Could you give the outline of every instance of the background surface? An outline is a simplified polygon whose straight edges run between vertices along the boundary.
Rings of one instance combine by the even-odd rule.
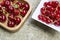
[[[7,31],[0,27],[0,40],[60,40],[60,33],[42,24],[32,19],[31,18],[32,15],[34,11],[38,5],[40,1],[41,0],[28,0],[28,3],[29,1],[32,5],[32,12],[30,16],[24,24],[22,28],[17,32],[15,33],[11,33]]]

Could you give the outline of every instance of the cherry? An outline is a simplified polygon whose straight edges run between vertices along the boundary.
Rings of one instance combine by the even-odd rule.
[[[56,14],[55,18],[56,16],[56,19],[59,19],[60,18],[60,14]]]
[[[9,14],[8,19],[11,21],[16,21],[14,19],[14,15],[13,14]]]
[[[49,16],[50,15],[50,11],[47,11],[47,9],[44,15]]]
[[[52,7],[56,8],[59,3],[58,1],[52,1]]]
[[[58,5],[57,10],[60,10],[60,6],[59,7]]]
[[[52,20],[49,19],[49,17],[46,17],[46,23],[49,23],[47,24],[51,23]]]
[[[47,18],[46,20],[46,17],[42,17],[42,21],[45,22],[46,22]]]
[[[28,13],[26,12],[28,11],[24,10],[23,11],[19,13],[23,16],[24,16]]]
[[[44,8],[40,8],[42,9],[40,10],[42,14],[46,15],[45,14],[45,7],[42,7]]]
[[[6,0],[8,1],[5,1],[5,6],[9,6],[11,4],[10,1]]]
[[[5,22],[6,21],[6,17],[3,13],[3,16],[1,13],[0,18],[0,22]]]
[[[15,22],[13,21],[8,21],[7,26],[10,27],[14,27],[15,26]]]
[[[17,9],[14,10],[14,15],[19,15],[20,11]]]
[[[16,17],[15,21],[17,25],[21,22],[21,19],[18,17]]]
[[[10,6],[8,6],[8,8],[9,12],[13,12],[14,11],[14,7]]]
[[[42,15],[38,15],[38,19],[41,20],[42,20],[43,16]]]
[[[54,23],[54,25],[59,26],[60,26],[60,21],[58,21]]]
[[[29,10],[29,4],[27,3],[24,4],[24,9]]]
[[[20,2],[15,3],[18,4],[20,8],[22,7],[22,3]]]
[[[51,11],[53,11],[54,13],[55,9],[53,7],[49,6],[45,9]]]
[[[44,5],[46,7],[48,3],[49,2],[45,2]]]

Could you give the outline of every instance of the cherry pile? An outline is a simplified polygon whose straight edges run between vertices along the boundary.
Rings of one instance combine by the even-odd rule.
[[[20,16],[23,17],[27,14],[27,12],[29,9],[29,4],[26,2],[22,2],[14,0],[2,0],[4,1],[0,2],[0,21],[1,23],[5,23],[7,20],[7,26],[9,27],[13,27],[17,25],[22,21],[20,17]]]
[[[43,6],[40,10],[41,14],[38,15],[38,19],[43,21],[44,22],[48,24],[53,24],[57,26],[60,26],[60,3],[57,1],[48,1],[50,2],[45,2]]]

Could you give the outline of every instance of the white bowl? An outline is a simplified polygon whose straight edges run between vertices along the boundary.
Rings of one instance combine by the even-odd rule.
[[[43,24],[47,25],[47,26],[52,28],[60,32],[60,26],[56,26],[53,24],[47,24],[44,22],[38,19],[38,15],[41,13],[40,10],[43,6],[44,2],[52,1],[50,0],[41,0],[41,1],[38,6],[34,13],[33,13],[32,17],[33,19],[38,21],[42,23]]]

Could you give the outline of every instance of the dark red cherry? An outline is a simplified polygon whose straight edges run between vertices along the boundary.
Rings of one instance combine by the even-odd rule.
[[[6,0],[8,1],[5,1],[5,6],[9,6],[11,4],[10,1]]]
[[[42,20],[43,16],[42,15],[38,15],[38,19],[41,20]]]
[[[19,13],[23,16],[24,16],[28,13],[26,12],[28,11],[24,10],[23,11]]]
[[[0,22],[5,22],[6,21],[6,17],[3,13],[3,15],[0,15]]]
[[[52,7],[50,6],[49,6],[45,9],[53,12],[56,10]]]
[[[42,7],[44,8],[40,8],[42,9],[40,10],[43,15],[45,15],[45,7]]]
[[[27,3],[24,4],[24,9],[27,10],[29,10],[29,4]]]
[[[15,22],[13,21],[8,21],[7,26],[10,27],[14,27],[15,26]]]
[[[13,12],[14,11],[14,7],[10,6],[8,6],[8,8],[9,12]]]
[[[21,18],[17,17],[15,18],[15,22],[17,25],[21,22]]]
[[[19,15],[20,11],[17,9],[15,9],[13,14],[15,15]]]
[[[18,4],[21,9],[22,7],[22,3],[20,2],[15,3]]]
[[[46,7],[48,3],[49,2],[45,2],[44,5]]]
[[[54,23],[54,25],[59,26],[60,26],[60,21],[58,21]]]
[[[11,21],[16,21],[14,19],[14,15],[13,14],[9,14],[8,19]]]
[[[59,2],[57,1],[52,1],[52,7],[56,8],[58,6]]]
[[[46,22],[47,24],[51,23],[52,20],[49,19],[49,17],[46,17]]]

